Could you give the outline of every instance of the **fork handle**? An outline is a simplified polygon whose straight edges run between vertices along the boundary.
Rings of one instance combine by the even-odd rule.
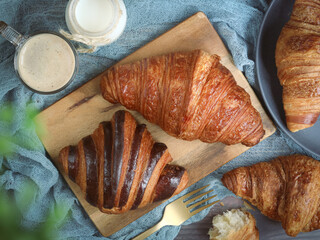
[[[167,225],[164,221],[160,221],[160,222],[151,228],[142,233],[131,240],[142,240],[146,238],[155,232],[162,228],[162,227]]]

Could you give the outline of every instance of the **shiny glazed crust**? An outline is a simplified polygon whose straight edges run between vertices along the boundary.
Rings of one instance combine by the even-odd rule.
[[[186,140],[192,140],[199,139],[205,142],[222,142],[229,145],[239,143],[249,146],[257,144],[263,136],[264,132],[260,115],[251,104],[250,97],[243,88],[238,86],[229,70],[220,64],[220,58],[216,55],[211,55],[201,50],[195,50],[188,52],[179,52],[148,58],[129,64],[115,66],[109,69],[102,78],[100,85],[103,97],[111,103],[120,103],[129,109],[138,111],[149,121],[158,125],[165,131],[172,136]]]
[[[90,204],[99,208],[102,212],[115,214],[125,212],[131,209],[139,208],[153,202],[166,199],[180,192],[186,187],[188,180],[188,176],[186,170],[182,167],[168,164],[172,159],[165,144],[154,142],[150,134],[147,130],[144,124],[137,125],[136,121],[130,113],[125,111],[117,111],[110,122],[104,122],[100,123],[98,128],[92,134],[80,140],[77,146],[67,146],[60,151],[59,162],[66,174],[75,182],[79,185],[87,200]]]
[[[309,157],[301,155],[293,155],[287,156],[279,157],[269,162],[262,162],[251,166],[238,168],[224,174],[222,180],[223,184],[230,190],[237,195],[249,201],[259,209],[266,216],[274,220],[281,221],[283,227],[288,235],[295,236],[300,232],[308,232],[313,230],[320,229],[320,162]]]
[[[320,111],[320,21],[320,2],[316,0],[296,0],[291,17],[288,23],[284,26],[277,42],[275,55],[278,72],[278,76],[283,89],[283,102],[288,129],[293,132],[313,126],[319,117]]]

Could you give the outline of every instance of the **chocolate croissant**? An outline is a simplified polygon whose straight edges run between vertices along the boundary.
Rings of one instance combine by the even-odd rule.
[[[154,142],[145,125],[141,124],[137,125],[136,121],[130,113],[125,111],[118,111],[114,115],[111,121],[100,123],[98,128],[92,134],[80,140],[77,146],[67,146],[60,151],[59,162],[69,178],[79,185],[87,201],[94,206],[98,207],[102,212],[115,214],[125,212],[129,210],[143,207],[150,203],[166,199],[180,192],[185,188],[188,181],[188,176],[186,171],[183,167],[167,164],[173,160],[165,144]]]
[[[295,236],[300,232],[309,232],[320,228],[320,162],[310,157],[299,155],[285,156],[279,157],[269,162],[263,162],[250,166],[237,168],[223,175],[222,181],[225,186],[235,194],[249,201],[258,208],[261,212],[272,220],[281,221],[283,227],[289,236]]]
[[[117,65],[109,69],[102,77],[100,85],[103,97],[111,103],[120,103],[129,109],[138,111],[149,121],[158,125],[165,131],[172,136],[186,140],[192,140],[199,139],[204,142],[221,142],[229,145],[239,143],[249,146],[257,144],[263,136],[264,132],[260,115],[251,104],[250,96],[246,93],[244,89],[237,85],[234,78],[228,69],[221,65],[219,56],[209,54],[201,50],[195,50],[190,52],[180,52],[143,59],[134,63],[122,65]]]
[[[320,41],[320,23],[319,19],[320,5],[319,0],[296,0],[289,22],[284,26],[277,42],[275,55],[278,72],[278,77],[283,88],[283,105],[288,129],[293,132],[313,126],[319,117],[320,111],[320,53],[319,49]]]

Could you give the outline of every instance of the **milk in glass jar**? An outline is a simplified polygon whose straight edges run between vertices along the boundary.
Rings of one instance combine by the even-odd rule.
[[[73,39],[94,46],[99,46],[109,44],[118,39],[124,30],[126,24],[127,16],[126,9],[123,0],[70,0],[66,9],[66,22],[69,29],[72,34]]]

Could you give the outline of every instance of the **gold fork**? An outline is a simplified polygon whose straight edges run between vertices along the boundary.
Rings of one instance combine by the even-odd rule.
[[[185,200],[189,197],[195,194],[208,187],[209,185],[200,188],[195,190],[177,199],[166,206],[165,209],[164,214],[160,222],[159,221],[156,225],[134,238],[131,240],[142,240],[146,238],[164,226],[171,225],[177,226],[180,225],[191,217],[203,210],[211,206],[219,201],[219,200],[206,205],[199,208],[191,212],[191,210],[203,203],[217,196],[215,195],[207,198],[188,206],[189,204],[214,190],[210,190],[206,192],[192,198],[186,201]]]

